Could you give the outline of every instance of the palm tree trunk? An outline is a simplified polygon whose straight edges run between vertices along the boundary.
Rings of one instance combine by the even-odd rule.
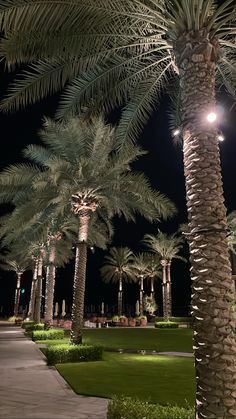
[[[167,265],[167,282],[166,286],[167,302],[167,316],[168,318],[172,317],[172,298],[171,281],[171,272],[170,270],[171,266],[171,262],[168,262]]]
[[[155,279],[151,278],[151,297],[155,296],[154,295],[154,280]]]
[[[34,314],[35,304],[36,290],[37,286],[38,270],[38,258],[36,258],[35,263],[34,271],[33,276],[31,287],[30,303],[29,304],[28,317],[31,319],[29,320],[33,320]]]
[[[123,287],[122,274],[120,274],[119,282],[118,299],[118,315],[122,315],[123,309]]]
[[[43,264],[43,260],[42,256],[39,256],[38,267],[37,285],[36,292],[35,301],[34,320],[36,323],[40,323],[41,313],[41,309],[42,291],[42,274]]]
[[[55,278],[56,270],[55,266],[56,250],[55,245],[51,244],[50,254],[49,259],[49,266],[47,267],[46,274],[46,279],[45,300],[44,322],[47,326],[51,326],[53,322],[53,302],[54,298]]]
[[[144,315],[143,314],[143,290],[144,292],[143,287],[143,278],[141,275],[140,280],[140,316]]]
[[[162,288],[163,306],[163,316],[164,320],[168,320],[168,313],[167,300],[166,283],[166,267],[167,263],[165,259],[163,259],[161,260],[162,270]]]
[[[192,267],[191,271],[192,281],[192,313],[194,321],[194,345],[197,389],[196,404],[196,418],[236,418],[236,365],[235,361],[236,347],[234,332],[233,307],[234,297],[232,277],[228,254],[226,210],[224,204],[217,131],[215,127],[206,122],[206,115],[215,107],[215,59],[216,47],[202,34],[203,40],[194,34],[195,38],[191,40],[191,33],[187,41],[192,43],[191,54],[182,61],[179,59],[178,66],[180,70],[180,84],[182,92],[183,138],[184,168],[185,172],[188,215],[190,231],[189,236],[189,242]]]
[[[84,210],[79,213],[79,223],[78,244],[76,248],[74,283],[73,303],[72,312],[72,323],[71,334],[70,339],[72,344],[78,344],[82,343],[82,334],[84,314],[84,305],[85,289],[86,275],[87,253],[87,246],[88,230],[90,218],[90,210]]]
[[[15,294],[14,312],[14,315],[17,316],[19,315],[19,310],[20,294],[21,279],[22,273],[17,272],[17,278]]]

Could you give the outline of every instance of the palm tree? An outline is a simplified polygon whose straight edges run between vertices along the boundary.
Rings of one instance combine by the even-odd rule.
[[[17,253],[14,253],[14,250],[13,250],[7,254],[6,255],[1,257],[1,263],[0,268],[6,270],[15,272],[16,276],[16,287],[15,291],[14,310],[14,316],[18,317],[19,313],[20,294],[21,292],[21,278],[24,272],[30,269],[30,261],[25,255]]]
[[[102,279],[106,282],[111,282],[118,283],[118,315],[121,315],[123,312],[123,285],[124,281],[134,281],[135,277],[133,266],[134,256],[131,250],[127,247],[112,247],[109,252],[105,257],[104,264],[101,269]]]
[[[147,279],[150,280],[150,297],[155,300],[154,293],[154,281],[162,278],[161,262],[160,257],[158,254],[155,254],[147,253],[146,257],[148,262],[148,275]]]
[[[150,261],[147,257],[147,254],[143,253],[138,253],[140,254],[134,255],[133,267],[134,273],[136,276],[138,280],[140,287],[140,293],[139,291],[140,296],[139,300],[140,314],[142,317],[144,310],[144,303],[143,299],[144,295],[144,281],[149,275]]]
[[[76,244],[76,248],[71,339],[72,343],[80,343],[82,339],[83,316],[88,236],[89,225],[94,212],[102,220],[109,219],[115,214],[124,216],[126,220],[134,220],[137,212],[151,221],[161,216],[166,217],[173,213],[174,207],[170,201],[158,192],[152,190],[143,174],[130,172],[130,165],[143,151],[131,144],[121,149],[120,144],[115,138],[114,129],[104,123],[103,118],[91,118],[89,124],[82,119],[71,118],[65,123],[58,123],[48,120],[40,134],[41,139],[48,147],[29,145],[23,154],[28,158],[35,164],[39,164],[44,170],[38,171],[30,166],[31,189],[39,208],[46,208],[45,213],[48,218],[50,214],[56,218],[61,215],[66,215],[72,212],[78,219],[79,224]],[[5,170],[0,177],[0,197],[1,201],[14,197],[13,202],[25,196],[25,191],[20,188],[20,193],[15,185],[29,184],[28,179],[25,174],[25,166],[15,165]],[[32,209],[33,220],[35,215]],[[21,205],[19,211],[25,206]]]
[[[161,256],[162,276],[162,284],[163,306],[163,316],[167,321],[172,315],[172,306],[171,283],[171,275],[170,271],[172,260],[175,259],[185,260],[184,258],[178,255],[179,251],[182,249],[183,243],[183,238],[174,234],[170,235],[160,232],[157,233],[159,234],[155,235],[145,234],[143,241],[151,251],[155,252]]]
[[[232,305],[234,298],[230,265],[228,260],[227,225],[223,194],[219,153],[217,124],[206,121],[206,116],[216,109],[215,85],[223,86],[231,95],[235,95],[235,30],[236,14],[235,0],[225,0],[219,3],[212,0],[112,0],[90,0],[85,4],[83,0],[72,2],[62,1],[54,3],[50,1],[39,2],[12,0],[1,0],[0,4],[3,30],[5,37],[0,48],[8,66],[34,61],[30,71],[13,86],[2,106],[9,109],[30,103],[66,86],[60,110],[61,115],[78,109],[86,103],[91,102],[100,109],[120,105],[129,100],[122,117],[118,134],[123,139],[136,137],[158,100],[163,89],[177,79],[178,101],[180,105],[180,132],[182,133],[189,227],[189,239],[192,269],[191,273],[193,284],[192,311],[194,319],[194,346],[196,365],[197,391],[196,416],[236,417],[236,383],[226,396],[224,391],[227,380],[233,381],[236,370],[234,359],[235,345]],[[45,23],[45,15],[53,17]]]

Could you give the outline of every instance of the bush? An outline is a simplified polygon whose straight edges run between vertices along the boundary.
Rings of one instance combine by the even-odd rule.
[[[28,326],[33,325],[36,323],[32,320],[26,320],[24,321],[23,322],[21,327],[24,329],[26,329]]]
[[[63,339],[64,337],[64,330],[62,329],[50,329],[48,330],[36,330],[38,331],[33,330],[32,333],[32,340],[36,341],[37,340],[42,340]]]
[[[161,322],[156,322],[155,324],[155,328],[177,328],[179,327],[179,323],[175,322],[167,321],[163,321]]]
[[[23,329],[24,328],[26,332],[39,331],[45,330],[44,329],[44,324],[42,323],[37,323],[39,324],[32,322],[34,323],[30,323],[22,325]]]
[[[172,419],[194,419],[194,409],[189,407],[185,408],[180,407],[176,406],[163,406],[151,404],[147,402],[136,399],[132,399],[127,397],[122,397],[120,398],[116,397],[108,403],[108,408],[107,419]]]
[[[192,323],[192,318],[190,317],[171,317],[170,316],[169,321],[173,322],[182,323]],[[162,317],[156,317],[155,320],[157,322],[164,321],[164,318]]]
[[[12,316],[8,318],[8,321],[14,323],[16,319],[16,316]]]
[[[85,345],[62,344],[50,346],[46,349],[45,354],[47,358],[48,365],[54,365],[57,363],[80,362],[101,360],[103,353],[103,347],[96,345]]]

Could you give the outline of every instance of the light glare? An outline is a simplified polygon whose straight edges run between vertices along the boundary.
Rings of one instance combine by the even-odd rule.
[[[209,123],[212,123],[216,121],[217,116],[215,112],[212,112],[207,115],[207,119]]]
[[[176,129],[173,133],[174,136],[178,136],[180,134],[180,130],[178,129]]]
[[[224,139],[223,135],[219,135],[218,138],[218,140],[222,142],[223,140],[224,142],[225,137]]]

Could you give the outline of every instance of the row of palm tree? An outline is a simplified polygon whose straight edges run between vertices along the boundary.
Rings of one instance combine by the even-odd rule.
[[[109,282],[114,282],[118,283],[118,314],[122,315],[122,309],[123,281],[127,282],[132,281],[139,282],[140,291],[139,299],[140,315],[143,315],[144,307],[144,280],[149,279],[151,283],[151,297],[154,297],[154,280],[162,278],[163,317],[167,320],[172,316],[172,303],[171,280],[171,264],[174,259],[186,260],[178,254],[183,246],[184,239],[176,234],[168,235],[159,231],[157,235],[145,235],[143,242],[149,248],[150,252],[145,252],[135,255],[128,247],[111,248],[109,254],[105,256],[104,265],[101,269],[101,274],[104,281]]]
[[[117,135],[124,143],[129,137],[136,140],[151,111],[159,102],[160,95],[166,90],[169,94],[175,92],[175,101],[179,106],[176,119],[183,143],[183,148],[189,228],[188,238],[191,256],[193,289],[192,302],[192,312],[194,320],[194,345],[197,387],[196,408],[196,418],[209,417],[216,418],[221,417],[236,418],[236,380],[234,324],[232,320],[234,295],[228,253],[226,210],[224,204],[218,141],[218,127],[216,123],[209,124],[206,120],[206,115],[216,109],[216,83],[235,98],[235,34],[236,12],[235,0],[214,1],[210,0],[114,0],[62,1],[0,0],[1,31],[4,35],[0,49],[8,67],[31,63],[30,67],[17,78],[2,105],[2,109],[15,109],[32,103],[59,90],[64,89],[58,115],[65,117],[89,104],[93,111],[104,109],[108,110],[125,105]],[[52,16],[46,22],[45,16]],[[228,388],[228,380],[233,384]]]
[[[71,118],[65,123],[46,120],[44,128],[39,135],[45,146],[30,145],[23,152],[29,163],[13,165],[4,170],[0,175],[0,202],[11,202],[15,207],[11,214],[2,220],[1,234],[4,238],[3,244],[13,246],[17,243],[35,243],[36,252],[34,257],[36,273],[32,286],[32,296],[30,307],[36,321],[40,322],[40,311],[42,288],[42,268],[46,264],[45,322],[50,324],[52,320],[53,298],[56,266],[60,266],[60,258],[65,264],[71,257],[71,246],[75,246],[75,264],[71,338],[71,343],[81,343],[83,323],[87,254],[91,230],[92,226],[96,232],[96,237],[91,236],[92,244],[105,248],[112,235],[111,219],[116,214],[128,220],[134,220],[137,212],[150,221],[168,217],[175,211],[174,205],[164,196],[151,188],[148,181],[143,174],[131,171],[131,163],[145,152],[131,143],[121,148],[115,136],[115,131],[110,125],[106,125],[100,116],[86,121],[82,118]]]

